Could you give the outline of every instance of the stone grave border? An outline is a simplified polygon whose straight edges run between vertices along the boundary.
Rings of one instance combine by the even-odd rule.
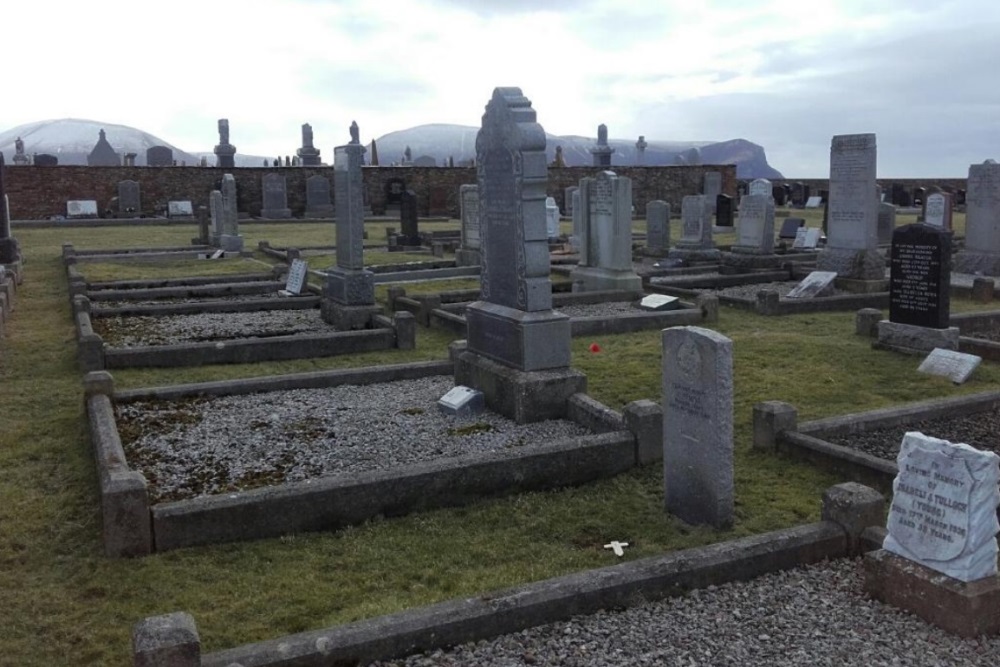
[[[702,295],[691,301],[681,301],[678,309],[666,311],[649,311],[636,308],[635,313],[611,316],[570,317],[571,337],[598,335],[612,335],[673,326],[694,325],[717,321],[718,303],[714,296]],[[432,294],[406,295],[404,286],[390,287],[387,308],[390,312],[411,312],[421,326],[443,328],[461,337],[466,335],[466,317],[462,314],[466,304],[478,299],[480,290],[455,290]],[[583,305],[640,300],[644,292],[614,291],[570,292],[571,283],[564,283],[565,288],[559,290],[553,284],[552,301],[554,310],[558,311],[561,306]]]
[[[128,467],[116,424],[113,404],[142,400],[175,400],[181,397],[235,395],[298,388],[317,388],[351,384],[371,384],[454,373],[453,361],[446,360],[117,391],[108,372],[93,372],[85,376],[86,404],[100,487],[105,553],[111,557],[139,555],[197,545],[265,538],[296,532],[335,529],[360,523],[377,515],[397,516],[420,510],[467,504],[485,498],[523,491],[540,490],[577,485],[618,474],[661,457],[662,410],[653,401],[635,401],[618,413],[581,392],[567,398],[565,418],[584,426],[591,434],[552,442],[524,445],[514,457],[504,454],[476,454],[433,461],[388,471],[342,474],[231,493],[151,505],[144,476]]]
[[[1000,310],[994,311],[975,311],[951,314],[949,321],[950,326],[958,327],[960,333],[958,351],[979,356],[985,360],[1000,361],[1000,342],[976,337],[976,333],[985,329],[1000,330]],[[884,319],[884,314],[880,310],[876,321],[874,313],[859,313],[856,319],[857,333],[864,335],[863,329],[871,323]],[[872,339],[877,337],[876,330],[873,326],[867,333]]]
[[[12,228],[25,229],[48,228],[91,228],[115,226],[198,226],[197,215],[193,217],[176,218],[158,217],[130,218],[99,218],[48,220],[11,220]],[[239,218],[239,225],[250,224],[329,224],[334,221],[334,217],[308,218],[269,219],[256,217],[244,217],[242,213]],[[386,216],[364,215],[365,222],[398,221],[398,216]],[[421,222],[447,222],[453,219],[443,216],[420,218]]]
[[[895,461],[886,460],[861,451],[833,444],[824,438],[862,432],[873,428],[902,425],[915,421],[946,416],[966,415],[1000,407],[1000,391],[990,391],[964,396],[932,399],[891,407],[798,423],[796,407],[782,401],[769,401],[757,404],[753,409],[753,449],[781,452],[844,476],[848,479],[889,492],[898,470]]]
[[[64,243],[62,247],[62,261],[67,265],[85,262],[100,262],[120,260],[137,261],[157,261],[181,259],[196,259],[202,254],[216,252],[217,248],[207,245],[171,246],[104,249],[92,249],[78,250],[68,243]],[[225,257],[248,257],[253,254],[245,251],[240,253],[226,253]]]
[[[854,556],[878,549],[884,536],[884,500],[878,493],[851,482],[832,487],[823,494],[821,521],[800,526],[583,571],[473,597],[454,599],[397,613],[253,643],[202,655],[195,618],[184,611],[143,619],[132,628],[133,656],[137,664],[167,664],[156,661],[171,658],[174,667],[223,667],[236,664],[269,667],[291,664],[308,667],[336,664],[366,664],[372,661],[395,659],[411,654],[490,638],[607,609],[614,609],[686,594],[692,590],[739,581],[828,559]]]

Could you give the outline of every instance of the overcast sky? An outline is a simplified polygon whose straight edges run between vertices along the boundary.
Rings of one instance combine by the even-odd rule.
[[[519,86],[531,101],[548,133],[595,136],[598,123],[608,124],[610,138],[687,141],[744,138],[764,146],[770,164],[790,177],[826,177],[833,134],[877,133],[879,177],[966,176],[968,165],[1000,154],[1000,0],[756,0],[631,0],[585,2],[562,0],[60,0],[16,2],[3,8],[3,84],[0,131],[28,122],[69,117],[129,125],[151,133],[187,151],[209,150],[218,141],[217,118],[230,119],[231,140],[242,154],[289,154],[300,144],[300,124],[309,122],[324,156],[349,139],[348,125],[357,120],[363,140],[429,122],[479,125],[486,102],[496,86]]]

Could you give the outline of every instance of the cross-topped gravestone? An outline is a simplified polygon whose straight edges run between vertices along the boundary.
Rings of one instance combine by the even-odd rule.
[[[364,268],[363,247],[364,223],[363,179],[361,170],[365,148],[355,140],[352,131],[352,142],[334,148],[334,178],[336,218],[336,266],[330,268],[327,273],[321,309],[323,319],[344,330],[367,328],[378,308],[375,304],[373,274]]]
[[[261,213],[261,218],[278,219],[286,219],[291,217],[291,211],[288,207],[287,200],[286,180],[285,176],[275,173],[268,173],[262,179],[262,191],[263,203]]]
[[[631,230],[632,180],[625,177],[621,177],[610,171],[601,171],[596,177],[582,179],[579,186],[581,226],[579,266],[572,271],[573,291],[625,290],[634,291],[641,290],[641,280],[634,270],[632,264]]]
[[[878,252],[878,201],[876,181],[876,138],[874,134],[834,135],[831,144],[830,173],[830,191],[828,213],[827,247],[818,256],[817,269],[837,272],[839,278],[866,281],[884,281],[884,259]]]
[[[488,105],[475,143],[481,229],[481,298],[466,309],[468,348],[456,359],[455,383],[483,390],[488,406],[522,423],[565,414],[569,392],[583,388],[586,378],[570,369],[570,318],[553,311],[548,244],[545,226],[545,197],[547,178],[545,134],[530,103],[519,88],[496,88]]]
[[[898,473],[893,484],[893,497],[889,512],[884,549],[960,581],[970,582],[997,574],[997,533],[1000,528],[996,513],[1000,498],[1000,458],[994,452],[980,451],[963,443],[955,444],[917,432],[908,432],[904,436],[897,459]]]
[[[596,145],[589,149],[593,157],[592,166],[605,168],[611,166],[611,156],[614,151],[614,149],[608,145],[608,137],[606,124],[599,124],[597,132],[597,141]]]
[[[131,180],[123,180],[118,183],[118,202],[119,214],[124,214],[133,217],[138,217],[141,212],[140,187],[138,182]]]
[[[672,327],[662,331],[663,465],[666,509],[689,524],[707,523],[719,528],[732,526],[734,509],[732,340],[714,331],[698,327]]]

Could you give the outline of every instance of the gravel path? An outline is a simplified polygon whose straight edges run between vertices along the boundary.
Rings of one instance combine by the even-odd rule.
[[[461,419],[440,413],[435,402],[454,386],[451,376],[435,377],[370,385],[270,392],[241,396],[130,403],[117,406],[118,426],[130,466],[142,471],[150,483],[154,503],[342,473],[385,470],[431,460],[474,453],[499,452],[517,453],[517,447],[586,434],[586,429],[570,421],[557,420],[521,425],[489,411],[474,418]]]
[[[920,431],[926,435],[943,439],[958,443],[965,443],[982,450],[988,450],[1000,453],[1000,409],[969,414],[913,421],[905,425],[872,429],[859,433],[828,438],[829,442],[846,447],[859,450],[880,458],[895,461],[904,435],[908,431]]]
[[[1000,663],[1000,638],[962,640],[887,605],[868,599],[862,591],[861,561],[844,559],[764,576],[751,581],[693,591],[687,596],[631,607],[625,610],[602,612],[491,639],[394,661],[372,663],[378,666],[430,667],[435,666],[492,667],[539,665],[623,667],[659,665],[685,667],[708,665],[745,666],[929,666],[953,665],[994,667]]]
[[[319,308],[310,309],[272,310],[224,313],[205,313],[185,315],[94,318],[93,325],[95,330],[111,347],[132,347],[150,345],[164,345],[234,339],[258,338],[307,333],[334,332],[336,328],[322,320]]]

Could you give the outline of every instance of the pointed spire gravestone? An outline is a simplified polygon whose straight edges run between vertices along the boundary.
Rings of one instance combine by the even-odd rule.
[[[466,312],[468,337],[466,349],[459,354],[455,366],[455,383],[482,390],[489,408],[521,423],[563,417],[571,394],[586,390],[586,377],[570,368],[570,318],[553,311],[545,206],[547,175],[544,128],[536,122],[536,113],[519,88],[496,88],[485,112],[476,142],[481,248],[481,300],[470,305]]]
[[[368,329],[372,316],[381,310],[375,303],[373,274],[364,268],[363,253],[364,213],[362,167],[365,148],[360,144],[357,124],[352,122],[350,143],[334,148],[334,200],[336,224],[336,265],[327,271],[321,307],[322,318],[341,330]]]

